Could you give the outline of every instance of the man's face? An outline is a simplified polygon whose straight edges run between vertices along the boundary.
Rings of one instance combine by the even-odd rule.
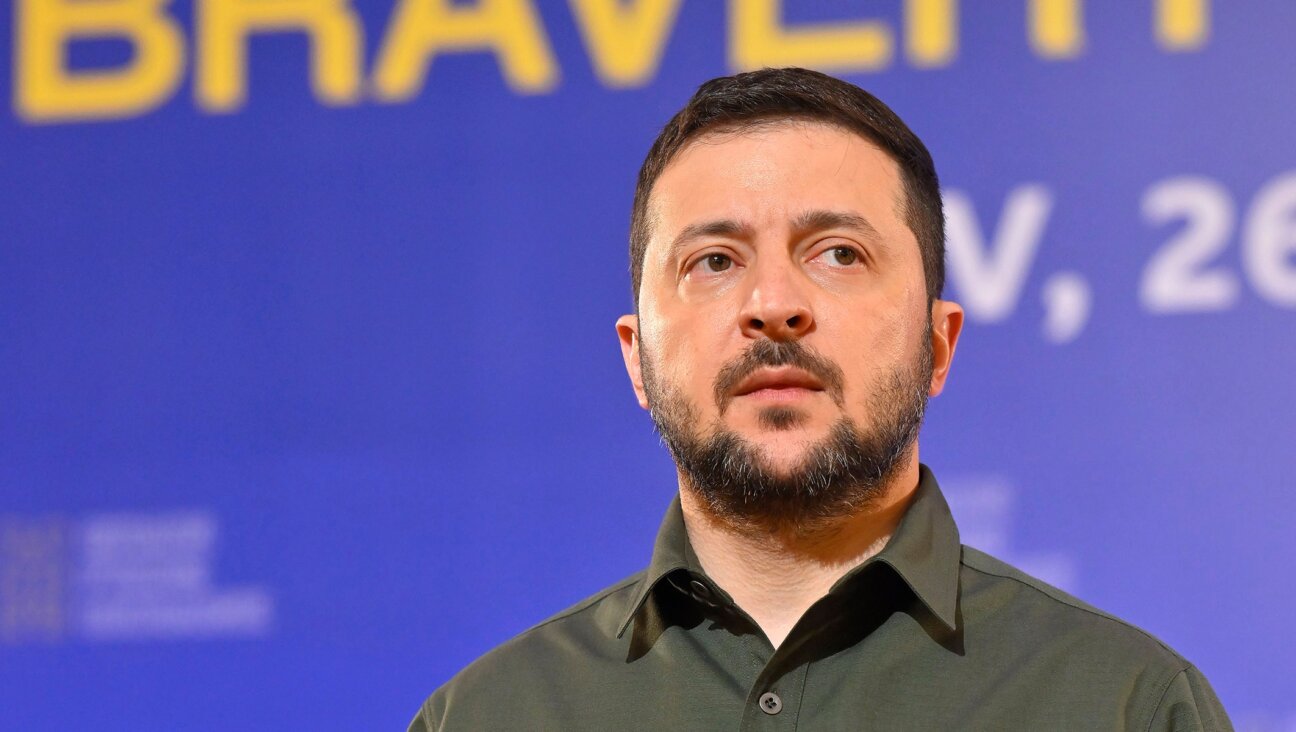
[[[740,131],[704,135],[680,152],[656,181],[648,211],[652,234],[645,251],[638,314],[618,321],[625,355],[642,406],[649,408],[688,479],[692,462],[723,462],[717,481],[756,480],[776,492],[797,491],[797,481],[816,486],[814,472],[862,458],[869,464],[850,467],[837,481],[879,483],[898,460],[895,442],[913,442],[928,393],[939,391],[949,354],[933,377],[932,337],[919,244],[901,216],[904,195],[898,165],[864,138],[834,126],[809,122],[780,122]],[[685,454],[709,449],[712,455]]]

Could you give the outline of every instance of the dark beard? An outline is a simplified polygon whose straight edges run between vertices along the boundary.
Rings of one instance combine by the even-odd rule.
[[[658,381],[649,353],[641,349],[641,370],[652,418],[684,477],[685,486],[704,500],[713,516],[748,531],[808,534],[868,508],[911,455],[924,417],[931,371],[930,322],[918,360],[909,368],[897,368],[872,389],[868,406],[873,423],[867,433],[846,416],[836,422],[826,437],[813,445],[800,462],[785,473],[775,472],[755,445],[717,423],[708,435],[697,435],[699,412],[680,392]],[[730,388],[760,366],[794,365],[818,377],[833,400],[842,405],[842,372],[837,366],[798,342],[760,341],[755,342],[739,359],[723,368],[717,377],[715,393],[721,415],[727,407]],[[758,416],[769,429],[787,429],[804,419],[798,410],[771,406]]]

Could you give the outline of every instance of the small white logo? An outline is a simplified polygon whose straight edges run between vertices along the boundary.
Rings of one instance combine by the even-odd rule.
[[[76,639],[93,642],[132,640],[264,636],[271,631],[274,613],[274,600],[262,586],[218,587],[212,576],[219,536],[219,521],[208,511],[152,514],[128,513],[101,514],[73,520],[58,516],[8,517],[0,521],[0,640],[7,642]]]

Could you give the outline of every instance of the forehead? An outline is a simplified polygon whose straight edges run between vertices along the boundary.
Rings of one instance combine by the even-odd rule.
[[[708,219],[730,219],[761,228],[788,224],[807,211],[828,210],[853,213],[864,217],[888,239],[912,237],[901,217],[904,196],[899,168],[893,159],[869,140],[839,126],[814,121],[786,120],[739,129],[706,133],[689,142],[665,168],[654,186],[647,213],[653,229],[648,248],[660,255],[662,244],[683,228]]]

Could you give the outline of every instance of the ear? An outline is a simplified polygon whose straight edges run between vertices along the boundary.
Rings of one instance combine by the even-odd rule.
[[[963,323],[964,315],[962,307],[953,301],[933,300],[931,314],[932,330],[931,334],[932,358],[932,376],[929,388],[929,396],[937,396],[942,392],[948,376],[956,347]]]
[[[625,367],[640,406],[645,409],[650,408],[643,385],[641,366],[639,323],[636,315],[622,315],[616,322],[616,327],[621,347]]]

